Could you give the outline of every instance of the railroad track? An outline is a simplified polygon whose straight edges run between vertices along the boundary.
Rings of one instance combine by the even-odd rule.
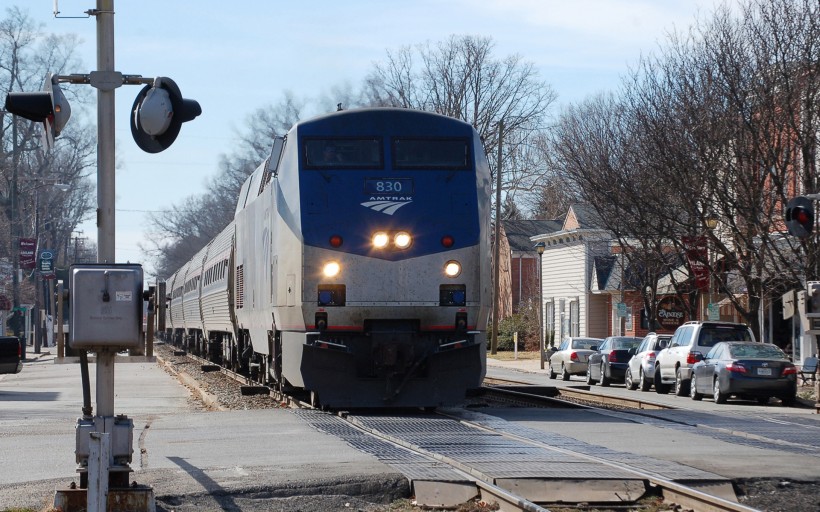
[[[591,406],[618,407],[628,409],[643,409],[647,410],[674,409],[674,407],[633,398],[616,397],[597,394],[595,392],[577,389],[554,387],[544,387],[544,389],[554,390],[552,397],[557,400],[562,400],[566,402],[580,402]],[[539,387],[523,382],[512,380],[493,378],[485,378],[484,383],[484,387],[488,389],[501,389],[513,387],[522,389],[531,388],[538,389]]]
[[[437,411],[438,415],[481,432],[488,432],[525,444],[567,456],[582,457],[591,462],[631,473],[638,479],[645,481],[649,487],[661,493],[666,504],[672,503],[693,510],[752,512],[756,509],[678,483],[653,473],[625,467],[613,461],[536,441],[520,435],[496,429],[458,414],[446,411]],[[367,427],[356,414],[337,412],[334,416],[361,432],[387,442],[395,444],[417,455],[446,464],[474,483],[478,495],[483,502],[500,504],[500,510],[549,512],[544,507],[494,483],[493,479],[475,468],[462,462],[409,443],[399,435],[395,435]],[[575,400],[638,409],[648,408],[645,403],[623,399],[607,402],[593,393],[577,390],[561,390],[557,393],[556,388],[528,386],[531,392],[525,391],[525,386],[510,387],[511,381],[500,382],[497,378],[482,390],[482,397],[495,402],[512,404],[529,407],[579,407],[596,408],[591,405],[579,404]],[[210,362],[191,354],[185,354],[205,368],[220,372],[241,385],[243,390],[260,391],[260,386],[241,374],[217,366]],[[308,400],[301,397],[284,396],[274,390],[263,388],[275,398],[290,407],[308,410],[312,408]],[[605,510],[607,506],[599,506],[597,510]]]

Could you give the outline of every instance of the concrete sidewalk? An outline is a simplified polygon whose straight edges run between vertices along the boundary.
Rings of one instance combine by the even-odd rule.
[[[357,450],[338,438],[317,431],[288,409],[211,412],[202,411],[188,389],[155,362],[134,362],[123,355],[115,365],[115,414],[126,414],[134,423],[131,481],[152,486],[159,501],[174,496],[202,496],[200,509],[219,510],[218,496],[260,491],[290,495],[320,494],[328,489],[350,495],[358,489],[373,488],[388,494],[402,488],[408,493],[406,477],[373,457]],[[58,364],[55,347],[43,347],[38,355],[32,347],[27,347],[27,359],[20,374],[0,375],[0,459],[8,463],[0,465],[0,508],[30,508],[38,510],[59,490],[78,480],[75,459],[75,427],[82,408],[81,368],[79,364]],[[89,370],[93,406],[96,411],[96,364],[90,363]],[[185,511],[191,508],[173,507]]]

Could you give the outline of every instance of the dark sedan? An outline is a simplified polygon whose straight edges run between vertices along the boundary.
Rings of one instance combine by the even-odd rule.
[[[587,374],[587,383],[591,385],[598,381],[603,386],[607,386],[614,381],[623,383],[629,361],[644,338],[636,337],[612,336],[606,338],[602,344],[598,347],[597,351],[589,356]]]
[[[693,367],[690,395],[693,400],[699,400],[705,395],[713,395],[715,403],[725,403],[730,396],[734,395],[743,398],[755,399],[762,404],[767,403],[772,396],[780,398],[784,405],[792,405],[795,401],[797,386],[797,369],[784,352],[774,345],[754,342],[719,342],[709,351],[703,360],[696,363]]]

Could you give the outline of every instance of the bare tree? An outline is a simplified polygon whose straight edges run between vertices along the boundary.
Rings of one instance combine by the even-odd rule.
[[[725,6],[684,34],[671,34],[659,54],[643,58],[616,96],[598,99],[566,112],[559,123],[551,146],[560,158],[558,165],[584,198],[591,202],[623,243],[661,252],[672,247],[682,255],[691,237],[706,237],[712,257],[700,257],[718,287],[755,328],[760,305],[807,277],[817,276],[817,242],[783,237],[782,209],[788,198],[796,193],[816,191],[817,141],[820,112],[817,101],[820,54],[818,4],[808,0],[750,1],[736,14]],[[683,283],[679,291],[689,295],[689,305],[695,302],[697,290]],[[706,220],[715,214],[719,219],[717,230],[708,229]],[[809,265],[800,265],[801,255],[808,255]]]
[[[0,200],[4,207],[0,222],[3,256],[13,254],[18,236],[38,238],[41,248],[47,247],[55,251],[58,265],[69,263],[68,242],[74,229],[93,212],[93,184],[90,179],[95,151],[95,139],[89,128],[78,115],[67,125],[51,151],[45,151],[41,143],[42,125],[3,112],[0,121]],[[31,92],[41,90],[46,73],[61,74],[74,71],[80,64],[76,56],[77,36],[45,34],[21,8],[11,7],[6,10],[6,17],[0,21],[0,88],[4,97],[7,92]],[[80,88],[66,88],[65,92],[78,114],[90,96]],[[14,206],[12,202],[13,191],[17,192]],[[13,218],[16,222],[16,232],[12,225]]]
[[[503,154],[502,190],[514,200],[517,192],[530,193],[546,182],[546,174],[541,152],[535,151],[538,138],[543,132],[548,110],[557,98],[554,90],[539,78],[536,67],[516,54],[500,59],[493,56],[493,39],[485,37],[455,36],[435,44],[429,42],[388,52],[385,62],[377,63],[364,84],[369,104],[431,111],[466,121],[474,126],[481,136],[494,174],[499,138],[501,134]],[[499,126],[503,126],[503,134],[499,133]]]

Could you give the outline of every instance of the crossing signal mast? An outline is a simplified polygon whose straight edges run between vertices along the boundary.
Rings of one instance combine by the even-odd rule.
[[[80,492],[86,492],[86,510],[107,511],[109,486],[129,495],[147,505],[146,510],[153,510],[153,489],[128,485],[134,423],[124,415],[114,415],[114,364],[118,352],[135,344],[133,336],[125,340],[116,338],[121,329],[99,321],[114,305],[126,307],[131,312],[142,312],[142,271],[140,265],[131,265],[126,268],[115,264],[115,90],[123,85],[143,85],[131,113],[131,131],[137,145],[146,152],[157,153],[168,148],[175,140],[183,123],[192,120],[202,113],[197,101],[183,98],[176,84],[167,77],[145,78],[140,75],[124,75],[114,69],[114,0],[96,0],[96,8],[84,12],[89,17],[95,17],[97,26],[97,69],[87,74],[47,75],[43,91],[8,93],[4,108],[11,113],[44,125],[45,146],[51,148],[69,120],[71,110],[59,83],[87,84],[97,89],[97,236],[98,250],[96,267],[84,269],[71,268],[72,275],[77,277],[73,287],[83,291],[83,283],[88,284],[86,294],[77,294],[75,289],[71,290],[72,313],[71,346],[81,349],[81,358],[86,366],[85,349],[96,351],[96,414],[92,418],[90,403],[83,406],[84,417],[78,420],[75,452],[81,478]],[[66,489],[55,494],[55,507],[65,510],[71,491]],[[81,318],[74,313],[94,308],[95,313]],[[83,396],[90,396],[89,379],[85,378]],[[134,280],[134,287],[122,287],[117,282]],[[77,338],[77,333],[91,333],[87,338]],[[140,336],[142,323],[138,320],[135,325]],[[54,13],[56,18],[60,11],[55,0]],[[117,313],[123,320],[131,317]]]

